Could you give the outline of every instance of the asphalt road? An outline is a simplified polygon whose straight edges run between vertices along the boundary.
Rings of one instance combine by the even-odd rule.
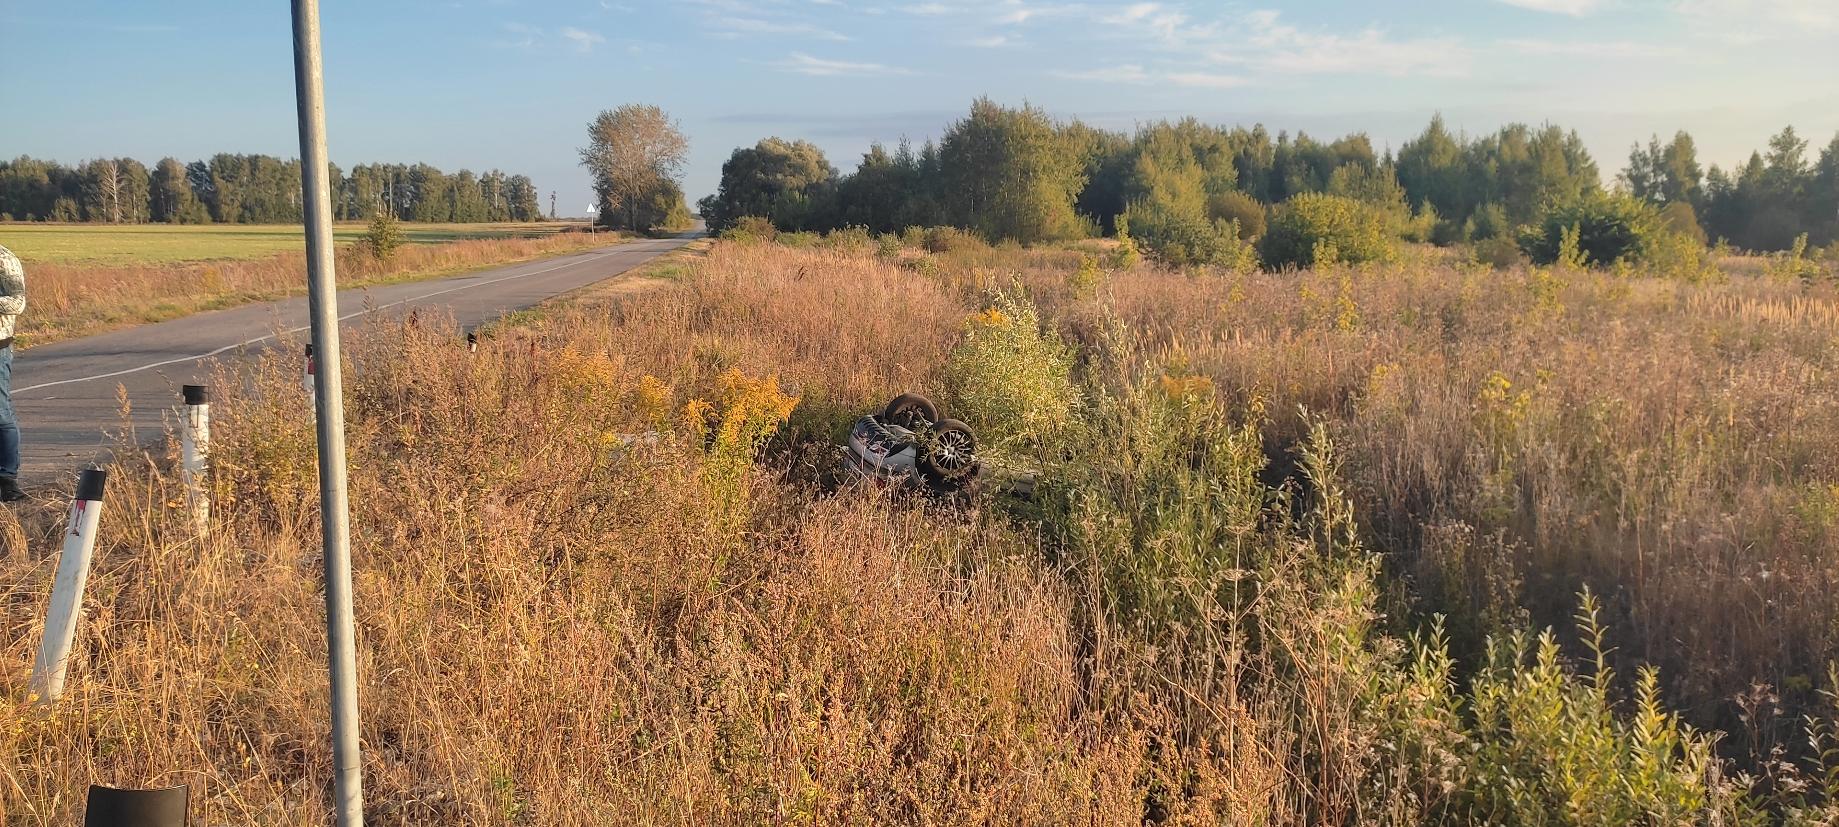
[[[147,435],[163,433],[166,413],[177,403],[179,386],[207,378],[211,361],[241,357],[272,345],[278,334],[304,331],[308,323],[306,300],[304,296],[197,314],[16,352],[13,373],[13,398],[22,433],[22,481],[30,485],[53,481],[105,456],[123,425],[119,412],[118,388],[126,391],[136,430]],[[433,280],[339,291],[338,306],[347,339],[355,325],[371,312],[400,313],[416,307],[440,309],[470,327],[607,279],[690,242],[695,236],[634,241],[607,248]]]

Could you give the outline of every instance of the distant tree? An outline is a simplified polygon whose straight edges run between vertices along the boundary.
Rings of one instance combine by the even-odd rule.
[[[197,198],[189,184],[186,167],[174,158],[168,157],[162,159],[156,166],[151,176],[150,187],[151,191],[149,216],[152,221],[170,223],[204,223],[209,221],[208,212]]]
[[[543,217],[538,198],[538,191],[531,180],[526,176],[520,174],[511,176],[506,179],[506,196],[509,206],[510,217],[512,221],[528,222],[541,221]]]
[[[1420,136],[1407,142],[1399,149],[1396,159],[1396,175],[1411,204],[1430,203],[1443,217],[1467,216],[1471,205],[1469,189],[1467,161],[1461,141],[1448,130],[1439,113]]]
[[[1064,138],[1082,160],[1085,182],[1075,201],[1077,212],[1096,222],[1104,233],[1115,233],[1117,217],[1125,209],[1128,199],[1128,177],[1135,154],[1132,139],[1126,135],[1093,128],[1077,121],[1063,127]]]
[[[1695,144],[1689,134],[1681,131],[1666,145],[1662,146],[1654,135],[1644,150],[1638,143],[1632,148],[1628,165],[1618,178],[1632,195],[1639,199],[1659,204],[1682,202],[1695,208],[1701,203],[1703,172],[1697,161]]]
[[[10,213],[20,220],[48,219],[57,201],[62,194],[56,174],[64,172],[57,164],[21,156],[9,162],[0,162],[0,208]]]
[[[806,140],[789,141],[773,137],[760,140],[753,148],[737,148],[723,167],[717,193],[703,200],[699,206],[710,229],[720,233],[744,215],[767,218],[779,230],[796,231],[822,228],[824,223],[818,213],[837,175],[820,149]],[[878,195],[899,197],[897,192]]]
[[[1832,141],[1822,150],[1819,161],[1815,166],[1807,200],[1807,208],[1809,216],[1808,228],[1811,241],[1816,244],[1827,245],[1839,240],[1839,135],[1835,135]]]
[[[1002,107],[985,97],[973,103],[969,116],[948,128],[938,150],[945,213],[952,224],[976,230],[992,241],[1010,239],[1026,243],[1079,236],[1083,228],[1074,210],[1074,201],[1084,184],[1083,163],[1044,111],[1028,105],[1016,110]]]
[[[904,219],[912,201],[924,197],[921,189],[924,185],[919,176],[910,147],[903,143],[896,153],[890,154],[880,143],[874,143],[863,156],[854,174],[836,182],[832,220],[839,226],[861,226],[878,233],[896,232],[905,227]]]
[[[580,150],[581,163],[589,169],[595,180],[595,189],[601,205],[601,222],[613,226],[642,230],[638,218],[644,202],[658,191],[661,181],[676,182],[687,157],[688,142],[677,125],[661,108],[651,105],[627,104],[613,110],[603,111],[588,126],[590,143]]]

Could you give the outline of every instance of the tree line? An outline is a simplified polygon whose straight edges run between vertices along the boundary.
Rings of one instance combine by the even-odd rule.
[[[720,231],[747,215],[766,218],[782,231],[825,230],[858,225],[877,232],[896,232],[908,226],[950,225],[977,231],[990,240],[1033,242],[1106,234],[1154,232],[1211,243],[1230,232],[1246,242],[1261,235],[1277,207],[1305,193],[1361,203],[1394,235],[1443,244],[1507,237],[1541,221],[1552,206],[1608,196],[1601,171],[1575,132],[1552,125],[1511,124],[1479,137],[1452,132],[1440,116],[1396,151],[1379,152],[1364,133],[1324,142],[1308,135],[1205,124],[1193,118],[1143,125],[1131,135],[1053,119],[1036,107],[1010,108],[981,98],[934,143],[871,147],[851,174],[840,174],[813,143],[772,137],[736,150],[723,167],[719,191],[699,204],[711,227]],[[1738,170],[1701,169],[1689,134],[1635,149],[1613,192],[1652,205],[1672,228],[1750,250],[1785,250],[1803,233],[1818,245],[1839,239],[1839,135],[1811,161],[1807,144],[1788,127]]]
[[[271,156],[222,153],[209,159],[183,163],[168,156],[150,168],[133,158],[98,158],[73,167],[27,156],[0,162],[0,220],[123,223],[293,223],[302,220],[300,161]],[[382,213],[406,221],[443,222],[542,221],[536,188],[529,177],[492,170],[479,174],[463,169],[452,175],[426,163],[409,164],[360,164],[346,174],[335,163],[328,166],[335,220],[368,220]]]

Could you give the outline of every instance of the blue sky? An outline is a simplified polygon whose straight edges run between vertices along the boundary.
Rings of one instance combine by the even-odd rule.
[[[1419,131],[1434,111],[1473,134],[1514,120],[1577,128],[1608,175],[1623,166],[1631,142],[1683,128],[1695,134],[1703,160],[1731,166],[1789,122],[1821,147],[1839,128],[1839,0],[1496,0],[1078,3],[1047,0],[378,0],[323,0],[330,143],[335,162],[426,161],[448,169],[495,167],[531,174],[543,191],[558,190],[562,213],[583,213],[591,188],[574,155],[594,112],[628,102],[656,103],[679,119],[693,146],[685,188],[692,199],[713,190],[727,154],[766,135],[811,139],[846,171],[871,141],[934,137],[979,94],[1112,128],[1190,114],[1218,123],[1254,123],[1326,137],[1362,130],[1392,148]],[[27,154],[72,162],[101,155],[192,159],[223,151],[296,155],[288,4],[280,0],[168,0],[161,2],[0,0],[0,156]]]

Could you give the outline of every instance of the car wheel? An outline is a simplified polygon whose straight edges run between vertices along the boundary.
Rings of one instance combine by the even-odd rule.
[[[945,492],[954,491],[964,486],[976,473],[978,467],[975,437],[967,424],[957,420],[947,419],[936,422],[921,444],[916,465],[923,479],[935,490]]]
[[[917,432],[933,426],[939,419],[939,410],[932,401],[918,394],[908,393],[898,396],[887,404],[881,418],[883,422]]]

